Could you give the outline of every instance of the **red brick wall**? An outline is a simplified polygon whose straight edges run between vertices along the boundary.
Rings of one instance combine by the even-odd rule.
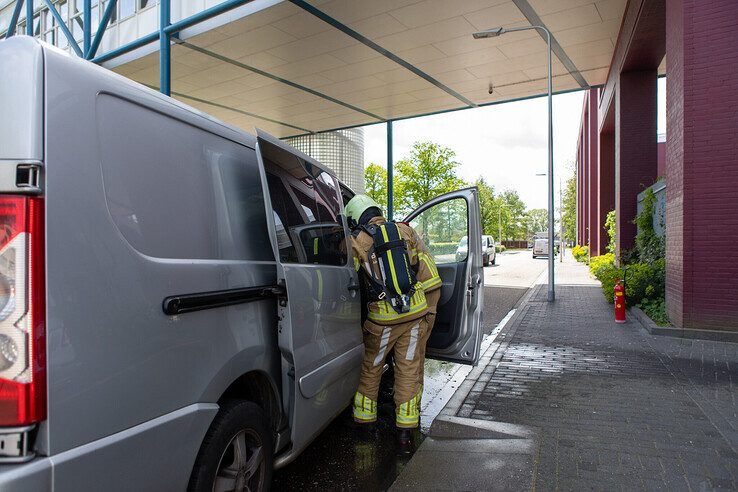
[[[734,0],[668,0],[666,14],[667,80],[667,131],[666,156],[667,200],[667,308],[673,323],[682,327],[738,330],[738,249],[732,245],[738,244],[738,87],[738,2]]]
[[[615,208],[615,187],[614,136],[613,132],[599,133],[599,170],[598,174],[599,182],[598,205],[598,226],[600,234],[597,255],[606,254],[609,241],[609,237],[605,227],[606,215]]]
[[[598,104],[597,89],[590,89],[584,102],[588,105],[587,124],[583,126],[587,136],[588,146],[588,153],[587,157],[590,180],[590,191],[588,199],[588,223],[590,232],[589,237],[589,245],[590,251],[597,251],[599,246],[599,232],[597,216],[598,206],[599,184],[598,167],[598,116],[597,118]]]
[[[655,69],[633,71],[621,73],[617,84],[615,98],[615,195],[617,215],[617,239],[616,254],[619,258],[623,249],[632,249],[635,243],[636,227],[634,222],[637,212],[637,195],[655,182],[657,175],[657,144],[656,135],[657,113],[657,74]]]

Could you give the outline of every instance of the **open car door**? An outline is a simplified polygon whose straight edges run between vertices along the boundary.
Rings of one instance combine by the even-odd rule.
[[[364,349],[360,319],[361,311],[358,276],[354,269],[348,237],[349,232],[342,210],[343,203],[338,180],[315,161],[276,138],[257,130],[257,153],[265,198],[268,227],[276,260],[278,281],[285,286],[286,296],[280,298],[277,340],[281,355],[283,408],[289,419],[292,448],[278,458],[278,464],[289,462],[350,402],[358,384]]]
[[[405,219],[414,228],[433,256],[442,282],[441,293],[435,323],[427,345],[426,357],[466,364],[476,364],[480,356],[482,314],[483,310],[483,273],[481,249],[481,229],[478,190],[474,187],[456,191],[439,196],[419,207]]]

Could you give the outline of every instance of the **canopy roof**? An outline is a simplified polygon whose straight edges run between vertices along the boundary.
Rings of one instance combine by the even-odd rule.
[[[260,10],[201,32],[183,32],[177,45],[172,48],[172,96],[249,132],[257,126],[281,137],[328,130],[530,97],[545,93],[547,72],[546,41],[536,30],[508,33],[496,38],[474,40],[470,33],[487,27],[545,25],[554,36],[553,85],[555,93],[604,84],[627,0],[463,0],[459,1],[437,0],[293,0],[265,3]],[[150,86],[158,85],[158,52],[153,53],[112,68],[118,72]]]

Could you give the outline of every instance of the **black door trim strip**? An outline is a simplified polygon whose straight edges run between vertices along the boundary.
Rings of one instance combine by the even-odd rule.
[[[275,284],[273,285],[259,286],[189,294],[178,295],[166,297],[163,301],[162,308],[165,314],[170,315],[176,315],[196,311],[216,308],[283,296],[286,292],[284,287]]]

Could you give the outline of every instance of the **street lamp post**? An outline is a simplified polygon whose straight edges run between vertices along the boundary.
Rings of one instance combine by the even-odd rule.
[[[548,50],[548,94],[547,98],[548,102],[548,226],[549,236],[548,247],[549,251],[548,258],[548,302],[555,301],[554,262],[554,243],[553,239],[554,223],[554,197],[553,188],[554,184],[553,165],[553,133],[552,110],[552,60],[551,33],[545,26],[525,26],[523,27],[512,27],[510,28],[498,27],[473,33],[474,39],[481,39],[500,36],[505,33],[510,32],[526,30],[538,30],[543,31],[546,35]]]
[[[559,250],[560,258],[560,262],[563,262],[565,250],[564,234],[563,213],[563,206],[562,183],[560,175],[559,177],[559,197],[560,219],[560,252]]]

